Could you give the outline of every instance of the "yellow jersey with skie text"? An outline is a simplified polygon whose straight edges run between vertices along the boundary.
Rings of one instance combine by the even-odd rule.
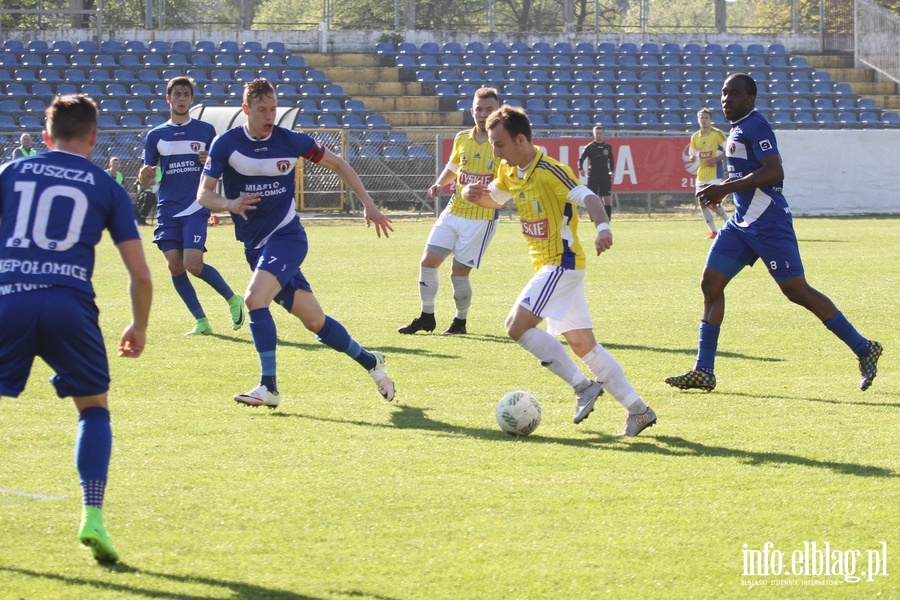
[[[479,206],[461,197],[463,186],[473,183],[479,183],[486,186],[496,177],[497,165],[501,162],[493,157],[491,144],[486,140],[482,143],[478,143],[475,138],[475,127],[471,129],[459,132],[455,137],[452,152],[447,166],[453,170],[457,176],[455,189],[448,208],[449,213],[460,217],[478,220],[493,220],[498,218],[499,211]]]
[[[690,152],[692,156],[698,156],[700,161],[696,174],[697,181],[702,182],[715,181],[713,180],[722,179],[719,164],[715,166],[706,166],[705,161],[710,158],[713,158],[721,153],[724,154],[724,150],[723,146],[727,136],[723,131],[712,126],[709,131],[704,135],[699,131],[695,132],[691,137],[690,144]]]

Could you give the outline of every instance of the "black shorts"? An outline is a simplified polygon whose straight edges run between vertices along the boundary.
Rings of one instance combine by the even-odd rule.
[[[610,176],[605,178],[597,179],[588,179],[587,187],[597,195],[602,197],[605,196],[609,196],[611,192],[611,180]]]

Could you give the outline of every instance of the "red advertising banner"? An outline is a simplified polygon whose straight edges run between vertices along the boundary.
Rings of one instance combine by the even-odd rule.
[[[690,162],[688,153],[689,137],[605,137],[604,141],[610,143],[613,148],[616,165],[612,186],[613,193],[694,191],[695,186],[694,174],[697,165]],[[591,142],[590,138],[534,138],[534,144],[542,148],[546,154],[570,166],[577,176],[578,158],[585,146]],[[444,156],[449,156],[452,146],[452,140],[444,140]]]

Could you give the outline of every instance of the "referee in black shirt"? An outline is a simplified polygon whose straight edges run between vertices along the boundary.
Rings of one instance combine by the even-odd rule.
[[[602,199],[603,204],[610,220],[612,211],[610,191],[615,161],[611,145],[603,141],[604,127],[596,124],[593,128],[594,141],[585,147],[579,158],[578,165],[580,174],[584,176],[584,161],[588,160],[587,187]]]

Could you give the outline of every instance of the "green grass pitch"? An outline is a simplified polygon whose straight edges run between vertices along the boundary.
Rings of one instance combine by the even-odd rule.
[[[105,509],[107,525],[123,561],[112,569],[96,565],[76,541],[81,496],[72,459],[77,417],[70,401],[55,398],[44,363],[37,363],[24,395],[0,400],[0,516],[6,535],[0,547],[0,597],[19,599],[193,599],[356,600],[659,598],[898,598],[900,563],[900,386],[898,219],[796,219],[809,282],[832,298],[857,328],[886,347],[873,388],[860,393],[856,360],[811,314],[785,300],[762,267],[747,269],[730,285],[717,365],[718,389],[709,394],[681,392],[662,381],[693,366],[701,298],[698,282],[708,245],[703,220],[615,219],[612,252],[589,259],[587,287],[597,338],[614,354],[660,421],[637,438],[617,440],[626,411],[605,395],[589,419],[575,427],[572,391],[506,337],[502,321],[531,272],[517,223],[504,214],[483,268],[473,273],[474,299],[466,337],[400,336],[395,329],[418,314],[417,266],[432,220],[398,221],[391,239],[378,239],[359,222],[308,222],[311,251],[303,268],[324,308],[364,346],[384,351],[398,391],[393,404],[382,400],[369,376],[350,359],[319,344],[297,320],[273,306],[280,341],[278,359],[281,406],[275,411],[238,407],[230,397],[257,385],[258,363],[247,328],[232,333],[226,303],[202,282],[193,279],[216,335],[199,339],[182,337],[193,321],[174,291],[162,258],[142,229],[156,287],[148,347],[137,361],[115,358],[115,341],[129,318],[124,269],[107,237],[99,246],[95,282],[112,368],[113,457]],[[518,389],[530,390],[543,404],[543,422],[534,434],[518,441],[498,429],[493,408],[504,393]],[[250,274],[229,224],[210,229],[207,259],[241,293]],[[849,576],[850,557],[860,582],[803,571],[791,561],[813,542],[835,554],[830,567]],[[448,265],[443,266],[437,309],[439,332],[454,316]],[[779,576],[746,569],[767,547],[766,566],[783,559]],[[861,575],[886,547],[886,574]]]

